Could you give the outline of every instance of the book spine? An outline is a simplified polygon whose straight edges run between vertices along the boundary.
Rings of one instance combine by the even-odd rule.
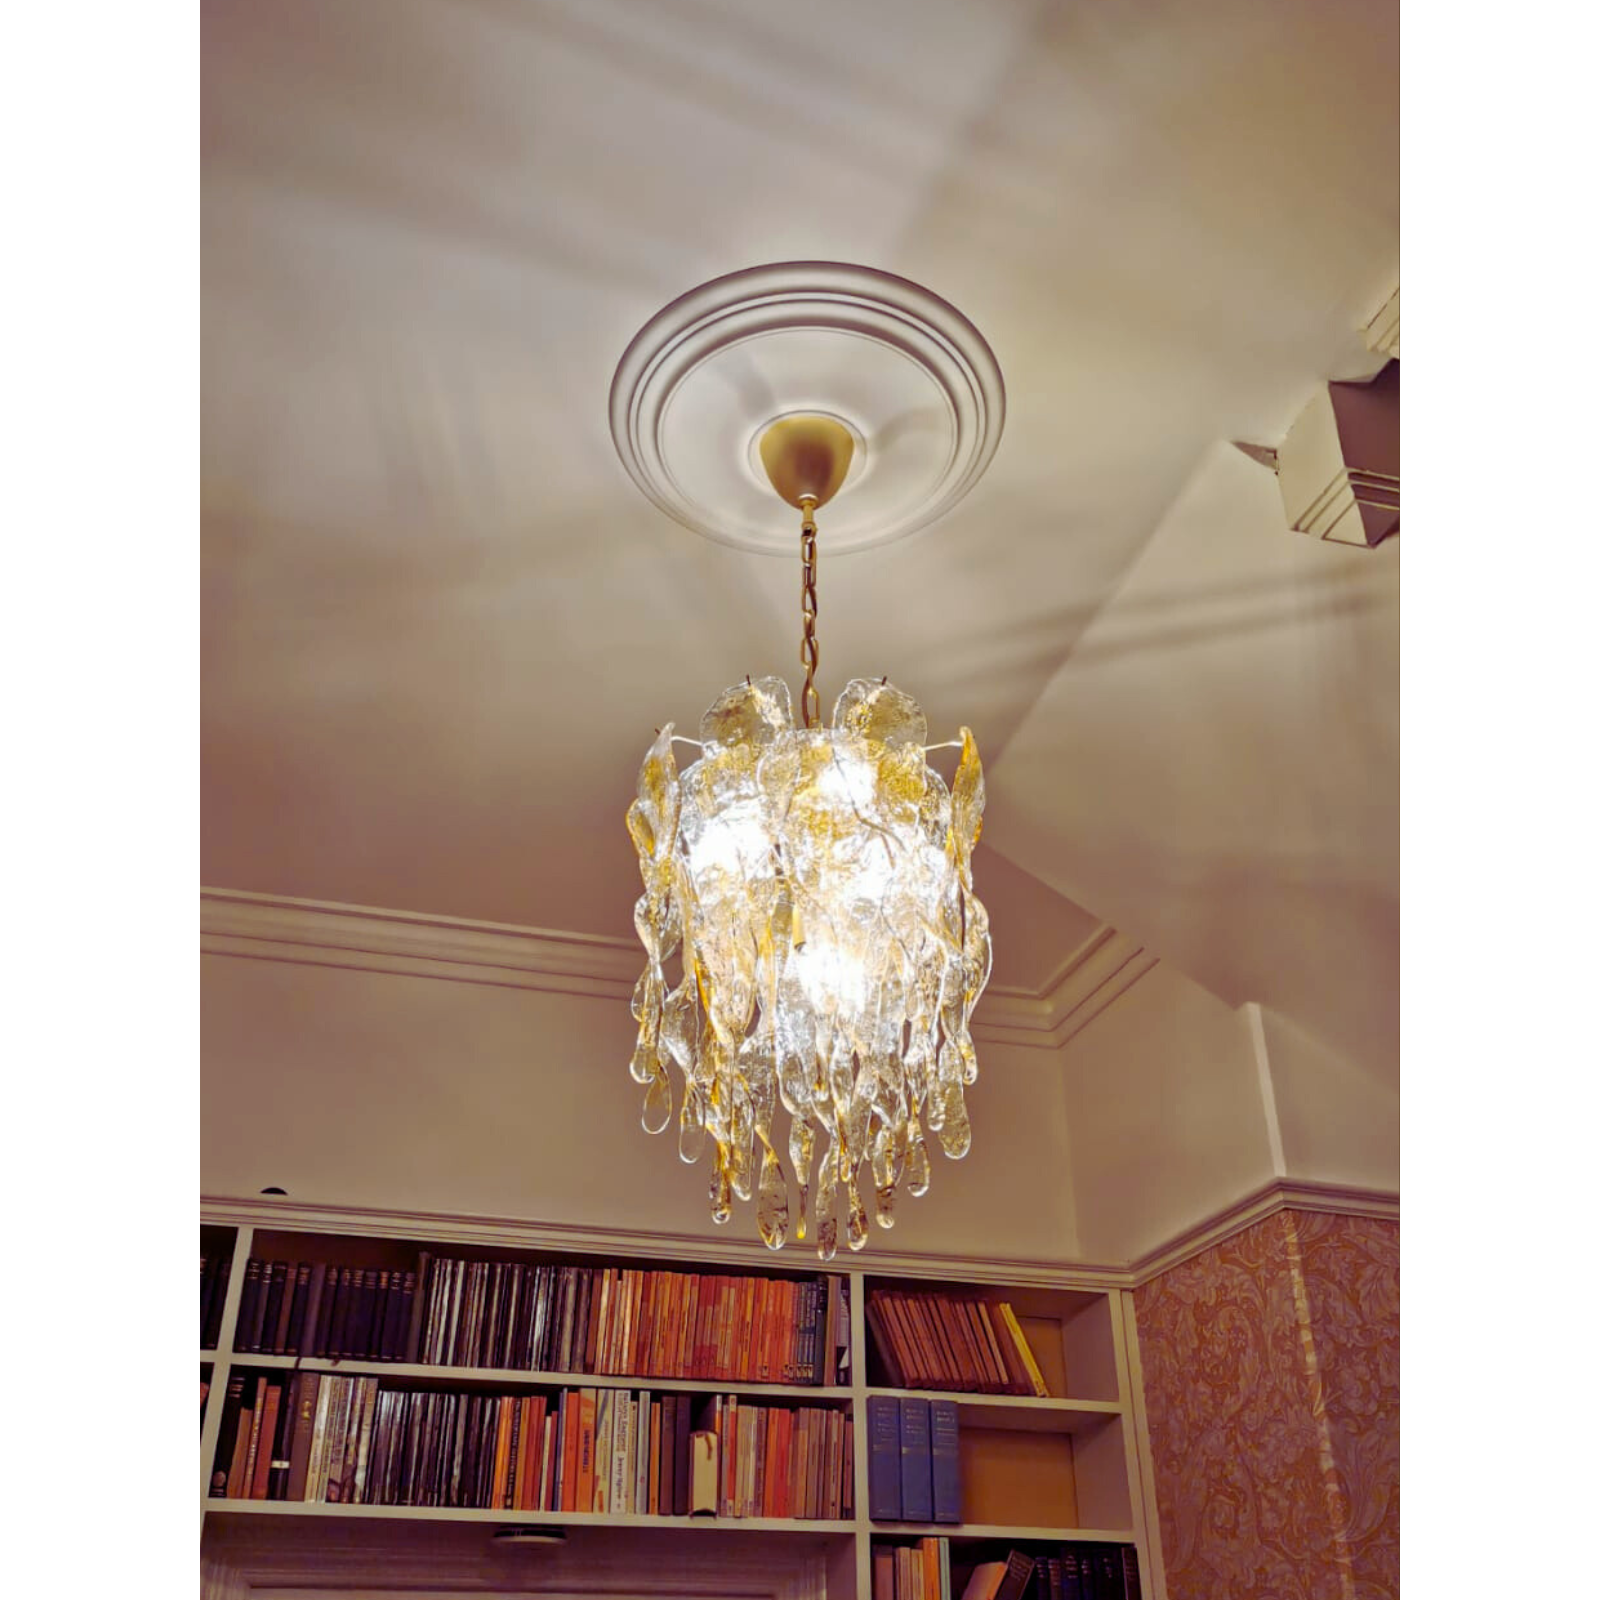
[[[691,1435],[689,1396],[682,1396],[675,1415],[672,1515],[685,1516],[689,1514],[691,1482],[690,1433]]]
[[[260,1258],[250,1257],[247,1261],[234,1333],[233,1348],[240,1352],[253,1353],[256,1347],[250,1343],[251,1330],[258,1322],[257,1313],[261,1297],[263,1263]]]
[[[308,1286],[295,1354],[304,1357],[320,1355],[321,1347],[319,1337],[327,1267],[322,1261],[309,1264]]]
[[[961,1468],[959,1438],[959,1407],[954,1401],[934,1400],[929,1405],[930,1463],[931,1470],[932,1521],[941,1524],[959,1524],[962,1520]]]
[[[309,1458],[317,1414],[317,1402],[320,1379],[317,1373],[304,1372],[298,1375],[299,1383],[295,1404],[295,1419],[289,1455],[289,1468],[282,1498],[293,1501],[304,1501]]]
[[[231,1258],[224,1256],[217,1265],[212,1280],[212,1287],[202,1339],[203,1347],[214,1350],[219,1344],[221,1324],[225,1307],[231,1271]]]
[[[265,1498],[266,1461],[270,1459],[271,1438],[269,1434],[263,1447],[263,1433],[267,1431],[269,1409],[274,1423],[277,1407],[275,1400],[277,1389],[267,1377],[258,1378],[248,1451],[238,1495],[242,1498]],[[258,1494],[256,1488],[258,1462],[261,1463],[261,1488]]]
[[[573,1509],[582,1512],[591,1511],[593,1504],[595,1465],[596,1392],[593,1387],[579,1390],[578,1417],[578,1442],[576,1496]]]
[[[231,1372],[226,1386],[209,1490],[209,1498],[226,1498],[234,1447],[238,1433],[245,1381],[242,1373]]]
[[[597,1513],[607,1513],[614,1509],[612,1498],[613,1445],[617,1391],[604,1388],[597,1391],[594,1455],[595,1465],[592,1509]]]
[[[869,1443],[868,1476],[868,1514],[870,1519],[881,1521],[901,1520],[899,1400],[884,1396],[868,1396],[866,1402]]]
[[[250,1448],[258,1425],[263,1379],[251,1382],[247,1377],[226,1486],[226,1497],[230,1499],[248,1498],[248,1469]]]
[[[299,1393],[305,1374],[293,1373],[289,1377],[283,1389],[266,1485],[266,1498],[275,1501],[284,1501],[291,1464],[292,1439],[297,1426]]]

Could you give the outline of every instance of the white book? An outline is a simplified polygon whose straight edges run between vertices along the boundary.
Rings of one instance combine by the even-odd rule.
[[[371,1443],[374,1415],[378,1394],[379,1380],[375,1377],[359,1379],[359,1398],[360,1420],[356,1438],[356,1456],[351,1497],[354,1504],[364,1501],[367,1469],[371,1451]]]
[[[304,1498],[305,1502],[322,1502],[326,1483],[327,1439],[329,1418],[336,1386],[343,1381],[330,1375],[323,1375],[319,1384],[311,1448],[308,1461]]]
[[[629,1393],[622,1391],[617,1394],[616,1412],[610,1468],[612,1483],[611,1501],[613,1513],[626,1514],[631,1511],[632,1465],[631,1458],[632,1412],[633,1401]]]
[[[642,1390],[634,1410],[633,1442],[634,1464],[633,1494],[631,1508],[635,1513],[644,1514],[649,1510],[649,1436],[652,1401],[650,1391]]]
[[[597,1392],[594,1455],[595,1466],[593,1511],[605,1514],[613,1509],[611,1493],[612,1475],[609,1468],[612,1456],[615,1404],[618,1391],[602,1388]]]

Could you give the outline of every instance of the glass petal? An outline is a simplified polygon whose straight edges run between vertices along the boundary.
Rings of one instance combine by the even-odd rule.
[[[641,1118],[642,1126],[647,1133],[656,1134],[664,1130],[671,1118],[672,1098],[667,1074],[663,1071],[651,1079],[646,1095]]]
[[[705,745],[769,745],[780,735],[793,729],[793,720],[788,686],[781,678],[766,677],[752,681],[747,680],[726,690],[702,716],[699,735]]]

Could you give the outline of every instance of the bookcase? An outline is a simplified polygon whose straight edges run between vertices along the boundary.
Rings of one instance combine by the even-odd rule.
[[[587,1571],[625,1551],[642,1563],[692,1558],[741,1571],[779,1555],[809,1560],[818,1577],[806,1593],[870,1600],[888,1553],[943,1539],[956,1599],[972,1566],[1019,1549],[1041,1557],[1066,1545],[1128,1547],[1135,1552],[1141,1600],[1163,1600],[1129,1291],[1044,1266],[870,1256],[822,1264],[802,1249],[777,1254],[731,1242],[710,1246],[519,1225],[345,1215],[261,1202],[207,1205],[202,1214],[201,1549],[209,1552],[242,1540],[292,1555],[359,1528],[367,1548],[426,1539],[431,1549],[485,1547],[502,1530],[563,1530],[566,1559]],[[336,1394],[377,1394],[373,1441],[391,1421],[394,1435],[359,1499],[260,1498],[215,1490],[245,1482],[233,1457],[241,1393],[275,1394],[278,1411],[332,1381]],[[1026,1338],[1049,1396],[899,1386],[864,1311],[884,1291],[1007,1304]],[[868,1404],[922,1398],[946,1402],[959,1420],[961,1522],[874,1520],[869,1502]],[[769,1469],[736,1506],[723,1499],[717,1515],[664,1514],[647,1506],[656,1468],[645,1452],[646,1422],[671,1399],[697,1430],[743,1418]],[[524,1447],[525,1478],[518,1477],[515,1425],[537,1416],[547,1434],[585,1392],[611,1401],[638,1449],[611,1489],[626,1509],[551,1510],[535,1444]],[[402,1503],[404,1414],[439,1418],[459,1462],[478,1460],[478,1492],[431,1490],[443,1503]],[[379,1285],[362,1334],[318,1341],[307,1325],[287,1339],[296,1265],[326,1285],[344,1274]],[[563,1286],[584,1281],[599,1334],[584,1351],[559,1347]],[[784,1462],[809,1461],[814,1492],[802,1516],[777,1487]],[[263,1280],[278,1261],[289,1269],[272,1319],[265,1316]],[[690,1331],[698,1294],[708,1309],[674,1352],[667,1325]],[[816,1445],[810,1456],[792,1442],[800,1417]],[[721,1306],[733,1327],[703,1344]],[[285,1493],[287,1461],[269,1469],[276,1492]],[[539,1332],[538,1296],[557,1333]],[[448,1350],[452,1285],[459,1310]],[[263,1454],[255,1493],[270,1475]],[[217,1339],[204,1339],[208,1307]]]

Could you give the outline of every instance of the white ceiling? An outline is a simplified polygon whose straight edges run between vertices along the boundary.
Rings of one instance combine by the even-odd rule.
[[[1367,553],[1286,532],[1272,479],[1224,441],[1277,440],[1319,381],[1372,372],[1358,332],[1398,279],[1398,6],[1389,0],[1064,5],[1006,0],[809,0],[805,6],[711,0],[210,0],[203,7],[203,880],[219,886],[593,933],[628,934],[638,880],[621,817],[654,726],[687,722],[742,673],[799,675],[796,567],[699,539],[649,506],[618,464],[607,428],[606,389],[627,340],[664,303],[707,278],[766,261],[824,258],[889,269],[944,295],[983,329],[1007,378],[1008,427],[986,479],[947,519],[901,543],[829,561],[823,515],[820,640],[825,705],[849,676],[885,674],[920,697],[936,730],[975,729],[992,794],[978,883],[995,919],[996,982],[1036,987],[1100,919],[1126,929],[1230,1002],[1262,999],[1356,1058],[1386,1071],[1396,1050],[1398,540]]]

